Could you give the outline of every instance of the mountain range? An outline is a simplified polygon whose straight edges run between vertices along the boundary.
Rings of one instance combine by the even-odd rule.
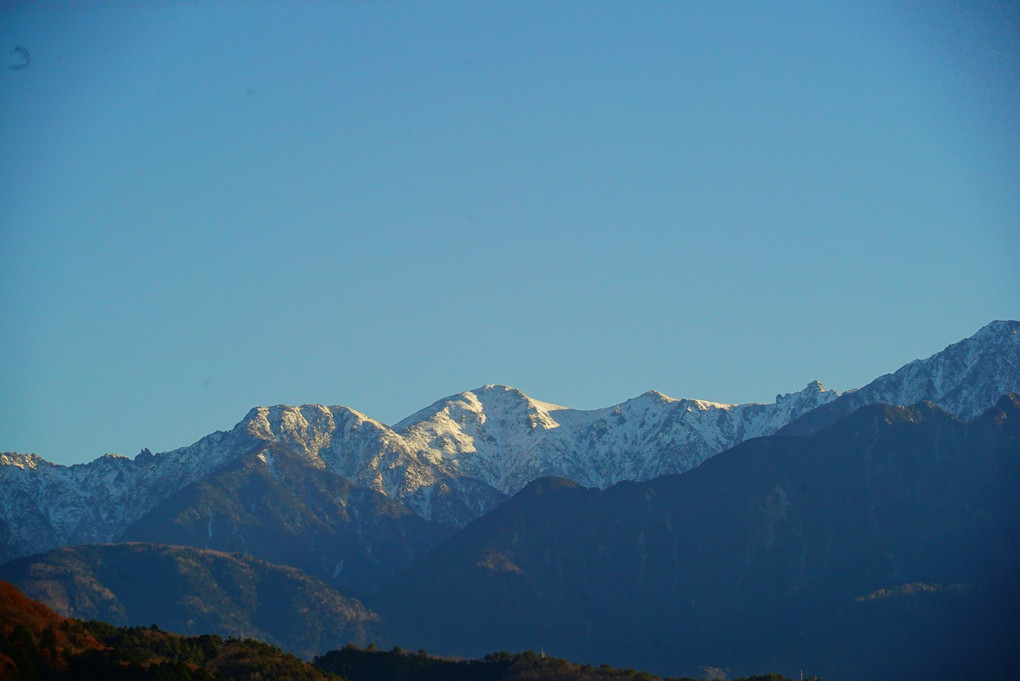
[[[1004,673],[1020,658],[1014,647],[1020,591],[1014,579],[1020,567],[1020,501],[1014,493],[1020,481],[1020,398],[1010,395],[968,425],[928,402],[912,407],[866,406],[808,437],[773,436],[749,440],[713,458],[691,472],[598,490],[559,478],[541,478],[390,581],[374,603],[398,641],[469,656],[498,645],[517,650],[542,647],[571,658],[647,668],[656,673],[695,674],[698,666],[732,667],[743,674],[766,668],[793,676],[800,667],[826,678],[941,678],[967,678],[975,659]],[[690,667],[677,670],[677,660],[689,660]]]
[[[469,658],[490,649],[541,649],[583,661],[695,676],[700,670],[726,668],[738,675],[774,669],[794,678],[800,668],[829,679],[1006,677],[1019,665],[1018,634],[1020,535],[1020,396],[1010,393],[973,422],[965,423],[928,402],[911,407],[866,406],[810,436],[769,436],[744,442],[689,472],[598,490],[560,478],[540,478],[485,516],[472,522],[392,578],[363,604],[296,570],[233,554],[188,547],[132,543],[63,548],[0,565],[0,576],[65,615],[139,625],[150,621],[189,635],[211,630],[227,635],[260,637],[306,655],[365,639]]]
[[[445,398],[390,427],[344,406],[256,407],[230,431],[213,433],[188,448],[127,458],[108,455],[85,465],[59,467],[33,455],[0,454],[0,567],[0,575],[67,616],[98,616],[136,625],[159,611],[181,628],[201,623],[227,633],[248,632],[305,655],[335,636],[472,656],[500,649],[541,648],[578,660],[642,667],[664,674],[695,673],[697,665],[732,666],[744,673],[771,669],[794,675],[799,662],[828,678],[880,678],[880,669],[930,673],[955,669],[981,654],[985,669],[1004,670],[1003,642],[1020,633],[1005,614],[1018,603],[1016,586],[1018,510],[1010,492],[1019,480],[1016,393],[1020,393],[1020,322],[1001,320],[942,351],[840,395],[815,382],[770,404],[731,405],[668,397],[653,391],[605,409],[581,411],[541,402],[509,387],[492,385]],[[345,606],[319,624],[320,637],[299,634],[322,614],[281,614],[283,631],[266,627],[256,594],[264,572],[309,580],[301,589]],[[194,615],[196,593],[215,593],[226,620]],[[903,651],[940,651],[923,664]],[[181,571],[181,565],[228,566]]]
[[[0,454],[0,561],[70,544],[113,541],[160,504],[189,487],[254,454],[270,478],[278,473],[276,454],[281,446],[313,468],[338,476],[358,487],[376,491],[432,523],[460,526],[482,515],[536,478],[553,475],[600,489],[625,480],[640,481],[692,469],[710,457],[749,438],[784,432],[807,432],[864,404],[910,405],[925,399],[966,420],[992,406],[1000,395],[1020,391],[1020,322],[999,320],[926,360],[916,361],[857,390],[839,395],[814,381],[801,391],[777,396],[772,404],[727,405],[692,399],[674,399],[653,391],[611,407],[587,411],[569,409],[536,400],[511,387],[491,385],[440,400],[391,427],[345,406],[255,407],[232,430],[213,433],[188,447],[154,455],[145,450],[133,459],[109,454],[89,463],[67,467],[53,464],[33,455]]]

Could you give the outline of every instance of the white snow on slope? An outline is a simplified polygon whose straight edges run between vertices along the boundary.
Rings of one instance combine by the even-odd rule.
[[[876,403],[907,405],[926,400],[934,403],[965,421],[975,418],[993,405],[1004,394],[1020,391],[1020,321],[995,321],[985,326],[975,334],[923,360],[914,360],[893,373],[879,377],[861,389],[847,392],[843,398],[855,407]]]

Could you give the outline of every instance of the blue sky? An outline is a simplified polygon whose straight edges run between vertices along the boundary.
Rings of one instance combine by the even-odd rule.
[[[0,451],[33,452],[60,463],[172,449],[233,425],[255,404],[343,403],[389,424],[446,395],[490,383],[508,383],[539,399],[584,409],[608,406],[653,388],[672,396],[731,402],[770,401],[815,379],[841,391],[961,340],[994,319],[1020,317],[1020,11],[1015,3],[926,2],[838,3],[523,2],[147,3],[0,7],[0,306]],[[31,65],[15,70],[17,45],[30,51]]]

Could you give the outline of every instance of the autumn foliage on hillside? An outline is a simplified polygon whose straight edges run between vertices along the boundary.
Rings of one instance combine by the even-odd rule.
[[[24,597],[17,588],[6,582],[0,582],[0,679],[17,679],[48,678],[68,669],[69,660],[90,651],[100,650],[103,646],[81,624],[61,617],[42,604]]]
[[[208,635],[186,637],[162,631],[155,627],[118,627],[100,622],[82,622],[61,617],[42,604],[26,598],[8,582],[0,582],[0,679],[7,681],[94,680],[109,681],[206,681],[229,679],[277,679],[285,681],[325,681],[336,677],[263,642]]]

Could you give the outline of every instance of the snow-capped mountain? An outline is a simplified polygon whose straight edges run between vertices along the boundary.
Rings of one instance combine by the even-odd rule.
[[[969,421],[993,406],[1003,394],[1020,392],[1020,321],[996,321],[987,325],[972,336],[954,344],[926,359],[913,361],[890,374],[883,375],[860,389],[846,391],[839,398],[791,423],[781,431],[785,434],[808,434],[828,425],[858,408],[869,404],[911,405],[923,401],[932,402],[964,421]]]
[[[236,429],[229,432],[216,432],[187,447],[157,455],[144,451],[134,459],[108,454],[89,463],[67,467],[50,463],[37,456],[7,453],[0,455],[0,537],[3,542],[0,557],[4,560],[64,545],[109,541],[136,519],[176,491],[210,474],[232,457],[248,453],[258,445]]]
[[[257,453],[273,471],[272,444],[302,455],[309,466],[324,469],[397,500],[425,518],[463,525],[540,476],[553,475],[602,488],[624,480],[643,480],[692,469],[707,458],[752,437],[774,434],[786,425],[839,404],[859,406],[876,402],[904,405],[928,399],[965,420],[987,409],[1001,394],[1020,391],[1020,322],[993,322],[972,337],[841,397],[814,381],[801,391],[778,396],[774,403],[734,405],[671,398],[653,391],[611,407],[589,411],[575,410],[536,400],[513,388],[493,384],[445,398],[390,427],[348,407],[315,405],[256,407],[230,431],[213,433],[191,446],[156,455],[145,452],[133,459],[108,455],[90,463],[68,467],[55,465],[32,455],[0,454],[0,561],[70,543],[112,541],[134,521],[189,484],[209,476],[238,457]]]
[[[751,437],[770,434],[789,421],[837,397],[815,381],[797,393],[778,395],[775,404],[728,405],[688,399],[673,399],[654,390],[612,407],[588,411],[575,410],[535,400],[513,388],[494,384],[446,398],[393,426],[409,445],[467,477],[479,479],[507,494],[515,493],[536,478],[551,475],[568,478],[586,486],[605,487],[624,480],[643,480],[692,469],[710,456]]]

